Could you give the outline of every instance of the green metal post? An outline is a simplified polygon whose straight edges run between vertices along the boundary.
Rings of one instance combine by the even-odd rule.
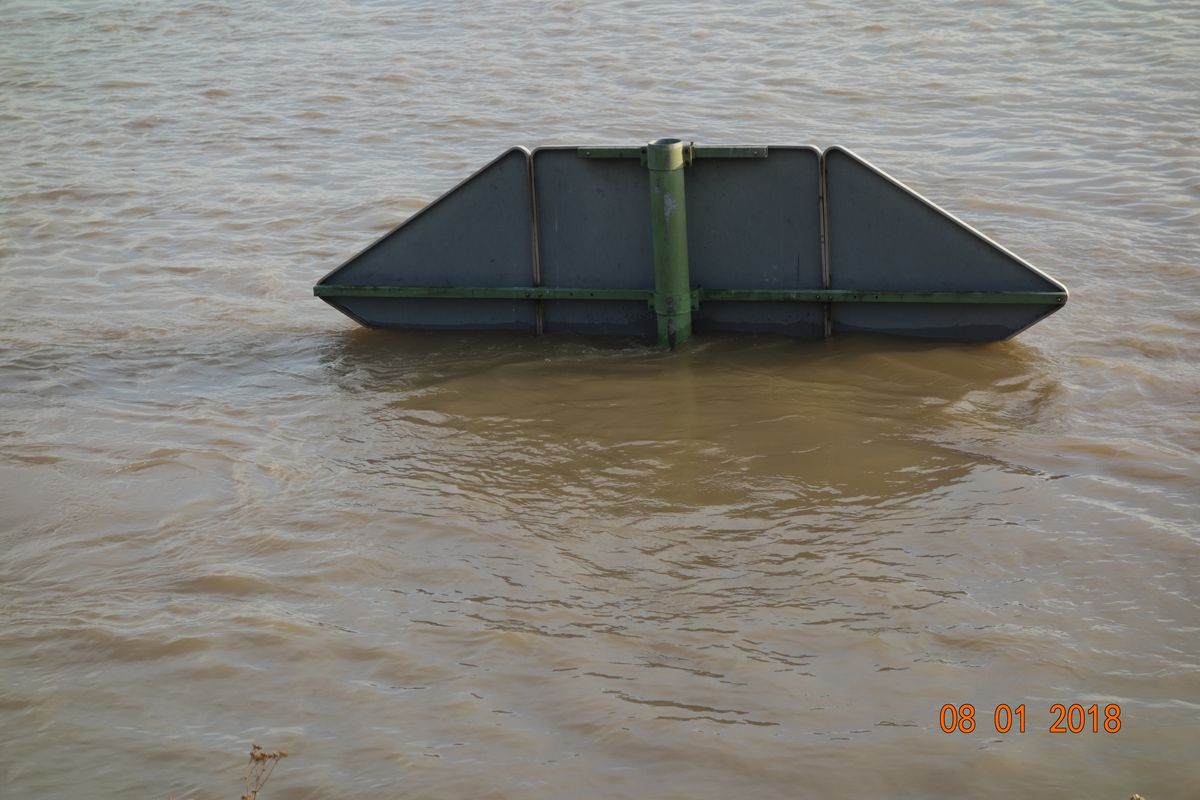
[[[687,249],[687,229],[684,184],[685,144],[679,139],[661,139],[648,143],[646,150],[646,164],[649,170],[650,198],[655,275],[654,309],[656,313],[659,346],[669,349],[690,339],[692,330],[692,300]]]

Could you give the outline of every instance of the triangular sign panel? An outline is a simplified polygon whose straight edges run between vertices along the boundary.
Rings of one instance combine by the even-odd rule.
[[[1065,287],[844,148],[831,147],[824,154],[829,271],[832,289],[869,292],[1062,293],[1061,297],[1048,297],[1046,303],[974,302],[964,295],[963,302],[835,303],[832,310],[834,331],[864,331],[948,339],[988,341],[1009,338],[1061,307],[1065,300]]]
[[[532,287],[534,283],[533,217],[529,153],[522,148],[514,147],[323,278],[315,288],[346,286],[368,287]],[[321,298],[362,324],[374,327],[534,330],[536,305],[533,300],[515,299],[472,300],[457,298],[398,298],[394,296],[325,296]]]

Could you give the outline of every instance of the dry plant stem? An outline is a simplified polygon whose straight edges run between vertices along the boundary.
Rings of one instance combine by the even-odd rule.
[[[250,753],[244,776],[246,791],[242,796],[241,800],[257,800],[259,793],[271,775],[277,762],[288,755],[286,751],[264,751],[259,744],[253,744]]]

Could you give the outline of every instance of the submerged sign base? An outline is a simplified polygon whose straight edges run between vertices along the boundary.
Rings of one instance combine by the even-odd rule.
[[[665,138],[641,147],[553,147],[507,152],[319,281],[313,293],[365,326],[394,328],[512,330],[653,337],[670,348],[703,331],[768,332],[815,339],[840,331],[864,331],[966,341],[1006,340],[1060,308],[1067,300],[1066,288],[847,150],[789,146],[705,147]]]

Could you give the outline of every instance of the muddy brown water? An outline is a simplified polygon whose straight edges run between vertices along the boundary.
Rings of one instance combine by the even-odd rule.
[[[249,743],[291,751],[268,784],[269,798],[959,797],[1200,797],[1200,367],[1200,14],[1193,3],[677,3],[661,14],[633,3],[223,2],[12,2],[0,5],[0,275],[0,796],[236,798]],[[1068,308],[1007,344],[956,346],[852,335],[814,342],[709,335],[673,355],[628,342],[559,337],[393,334],[361,330],[309,294],[319,276],[511,145],[641,142],[670,134],[710,143],[846,144],[1070,286]],[[1120,731],[1050,733],[1055,704],[1119,708]],[[940,708],[974,705],[974,733],[942,733]],[[1026,732],[995,730],[997,705],[1025,706]]]

